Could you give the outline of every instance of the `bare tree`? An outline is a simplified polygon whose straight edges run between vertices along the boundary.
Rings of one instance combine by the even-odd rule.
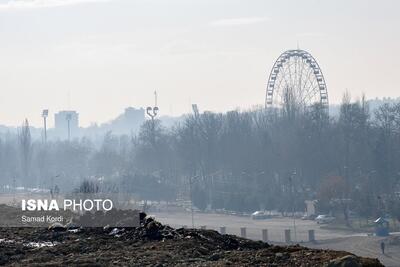
[[[18,136],[20,151],[20,159],[22,172],[23,180],[27,181],[30,177],[30,172],[29,174],[31,159],[32,147],[32,143],[29,125],[29,123],[27,119],[25,119],[20,130],[19,131]]]

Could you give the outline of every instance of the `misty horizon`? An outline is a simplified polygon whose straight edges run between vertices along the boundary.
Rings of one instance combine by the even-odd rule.
[[[121,110],[116,116],[111,118],[107,120],[100,120],[89,122],[91,123],[87,125],[83,124],[83,126],[79,120],[79,128],[87,128],[104,126],[108,124],[112,124],[117,118],[125,113],[123,111],[130,108],[137,109],[141,109],[145,110],[146,106],[138,107],[133,107],[129,106]],[[372,99],[366,98],[367,102],[373,104],[372,108],[373,110],[377,108],[384,103],[393,103],[400,102],[400,97],[394,98],[385,97],[381,98],[376,98]],[[190,106],[190,110],[185,113],[174,115],[162,114],[156,118],[162,121],[167,120],[177,121],[184,118],[182,117],[193,113],[192,106]],[[78,112],[80,118],[79,110],[65,109],[63,110],[59,110],[53,111],[49,110],[49,118],[47,122],[48,129],[53,129],[55,125],[54,124],[54,116],[56,113],[65,111],[68,112]],[[204,110],[200,111],[203,112],[224,113],[232,111],[242,111],[262,109],[264,108],[263,105],[254,105],[252,108],[245,109],[238,107],[234,109],[222,111]],[[337,117],[339,114],[340,103],[334,103],[329,105],[329,109],[331,117]],[[0,126],[8,128],[20,128],[26,118],[30,123],[30,118],[31,117],[27,117],[16,125],[5,125],[0,122]],[[36,124],[30,124],[30,127],[39,129],[43,128],[43,121],[40,121]],[[361,96],[353,96],[351,100],[357,101],[361,101],[362,94]],[[145,119],[150,119],[146,113],[145,115]],[[40,117],[40,111],[39,114],[37,117]],[[171,123],[167,124],[170,125]]]

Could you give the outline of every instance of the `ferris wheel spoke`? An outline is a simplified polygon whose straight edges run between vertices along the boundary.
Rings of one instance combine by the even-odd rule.
[[[311,98],[316,95],[318,93],[317,90],[319,88],[315,87],[311,90],[310,90],[308,94],[302,99],[302,103],[307,104],[305,101],[309,99],[313,99]],[[308,104],[312,104],[314,103],[310,103]]]
[[[283,69],[283,77],[285,81],[286,84],[285,88],[290,88],[292,86],[290,82],[288,82],[288,81],[287,77],[288,78],[286,74],[286,69]],[[289,76],[290,74],[290,69],[289,71]]]
[[[302,93],[302,95],[304,95],[308,94],[309,89],[307,89],[308,82],[309,84],[310,82],[310,86],[312,82],[310,81],[312,72],[312,69],[308,69],[307,76],[304,84],[300,89]]]
[[[308,98],[312,98],[314,95],[314,97],[319,94],[318,93],[319,87],[317,82],[315,81],[317,80],[313,80],[310,85],[309,89],[304,99],[305,101]]]
[[[305,70],[305,65],[303,61],[302,64],[303,62],[300,75],[299,80],[299,93],[301,96],[302,98],[303,94],[303,90],[301,90],[303,81],[303,74]]]

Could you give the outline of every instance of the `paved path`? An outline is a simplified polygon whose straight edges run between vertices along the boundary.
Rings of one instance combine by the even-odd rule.
[[[374,258],[378,258],[385,266],[390,267],[400,267],[400,246],[396,245],[391,246],[386,241],[385,256],[381,252],[380,245],[381,241],[386,239],[385,237],[367,236],[350,236],[352,237],[347,237],[328,240],[319,241],[315,244],[305,244],[307,247],[347,251],[355,254],[361,256]]]

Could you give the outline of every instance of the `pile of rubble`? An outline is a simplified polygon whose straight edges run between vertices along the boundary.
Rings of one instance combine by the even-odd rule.
[[[310,249],[299,246],[275,246],[259,241],[253,241],[230,235],[222,235],[212,230],[184,229],[175,229],[160,223],[140,212],[140,227],[121,227],[83,228],[76,224],[63,225],[54,223],[49,229],[39,228],[0,228],[0,265],[52,266],[61,265],[110,266],[108,265],[125,266],[239,266],[326,266],[332,267],[357,266],[382,266],[378,260],[358,257],[346,252]]]

